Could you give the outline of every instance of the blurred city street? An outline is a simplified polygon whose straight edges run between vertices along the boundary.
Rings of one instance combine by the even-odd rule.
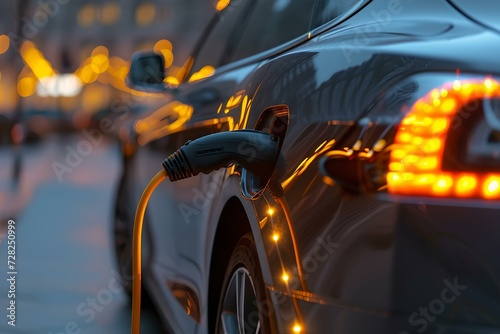
[[[41,333],[45,334],[76,333],[126,333],[130,330],[131,309],[125,293],[119,282],[117,269],[112,250],[111,219],[116,186],[120,173],[120,160],[118,144],[106,141],[92,148],[92,152],[81,160],[80,164],[62,176],[62,183],[58,178],[52,166],[53,161],[64,163],[68,147],[76,147],[85,138],[78,134],[66,135],[53,135],[41,142],[20,147],[0,146],[0,214],[3,234],[9,217],[16,222],[16,260],[17,272],[16,293],[17,319],[15,327],[7,326],[6,320],[0,323],[0,333]],[[143,333],[163,333],[158,317],[150,311],[145,310],[142,317]],[[0,306],[4,311],[7,307],[7,285],[4,277],[0,286]],[[8,254],[5,234],[1,235],[0,254]],[[16,155],[19,163],[19,180],[15,180],[14,173]]]
[[[186,71],[184,67],[197,39],[216,10],[213,3],[195,0],[101,1],[20,0],[0,2],[0,248],[3,275],[0,287],[0,307],[4,310],[0,333],[86,334],[97,333],[129,333],[131,324],[131,302],[121,283],[115,252],[112,224],[117,186],[122,170],[121,144],[134,140],[130,132],[136,120],[164,105],[166,98],[132,90],[125,82],[134,52],[153,51],[163,56],[170,81],[174,86]],[[142,333],[164,333],[163,328],[155,311],[143,306],[141,317]],[[99,141],[93,140],[87,134],[99,132]],[[16,310],[8,310],[14,301]]]
[[[391,334],[500,334],[500,116],[500,19],[500,0],[478,2],[462,0],[309,0],[1,0],[0,9],[0,334],[247,334]]]

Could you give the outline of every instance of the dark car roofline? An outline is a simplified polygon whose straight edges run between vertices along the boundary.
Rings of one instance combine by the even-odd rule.
[[[309,31],[308,33],[301,35],[290,41],[252,56],[244,58],[240,60],[223,65],[215,69],[218,74],[235,69],[236,68],[268,59],[285,52],[313,38],[322,33],[339,25],[354,15],[368,5],[368,4],[374,0],[361,0],[358,4],[342,15],[316,28]],[[207,31],[209,27],[211,28],[217,21],[217,13],[207,26]],[[198,52],[201,47],[202,43],[198,42],[193,53]],[[182,81],[181,86],[187,83],[186,81]],[[208,32],[205,32],[202,36],[206,37]],[[198,81],[189,83],[190,84],[196,84]]]
[[[500,30],[496,28],[492,25],[485,23],[478,19],[456,4],[451,0],[447,0],[448,3],[456,10],[465,17],[471,21],[486,29],[493,31],[500,34]]]

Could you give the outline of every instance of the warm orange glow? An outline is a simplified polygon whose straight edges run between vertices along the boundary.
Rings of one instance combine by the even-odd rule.
[[[6,35],[0,35],[0,54],[2,54],[6,52],[9,49],[10,45],[10,40],[8,36]]]
[[[82,81],[85,83],[92,83],[96,81],[98,77],[98,74],[94,69],[91,64],[89,64],[84,67],[82,71]]]
[[[279,234],[275,233],[274,233],[272,237],[272,238],[276,243],[279,239]]]
[[[106,47],[101,45],[102,46],[99,46],[95,47],[91,53],[91,56],[94,57],[98,55],[105,55],[107,58],[109,55],[109,51]]]
[[[361,140],[357,140],[353,146],[352,148],[354,151],[358,151],[361,150],[362,146],[362,142]]]
[[[484,197],[489,199],[498,198],[500,197],[500,176],[489,176],[484,182],[482,191]]]
[[[245,94],[241,103],[240,114],[238,123],[235,125],[234,129],[245,129],[247,128],[247,124],[253,100],[248,97],[249,96]],[[243,93],[241,94],[244,94],[244,90]]]
[[[420,147],[424,153],[430,154],[439,152],[439,151],[443,145],[443,140],[439,138],[434,138],[432,139],[424,140],[420,145]]]
[[[302,332],[302,328],[299,324],[295,324],[293,328],[293,332],[296,333],[300,333]]]
[[[153,140],[169,134],[175,133],[183,128],[186,122],[190,121],[193,111],[193,107],[175,100],[160,108],[151,114],[144,118],[139,120],[135,123],[135,129],[140,136],[138,140],[141,145]]]
[[[171,66],[174,60],[174,56],[172,51],[168,49],[164,49],[160,51],[163,56],[165,61],[165,68],[167,68]]]
[[[377,152],[381,152],[386,146],[387,144],[386,140],[382,139],[379,139],[375,144],[373,148],[373,151]]]
[[[395,136],[394,148],[391,152],[387,177],[388,189],[390,193],[411,195],[472,197],[490,199],[500,199],[500,174],[469,173],[465,174],[451,171],[443,171],[442,164],[445,145],[449,128],[458,111],[472,101],[485,98],[500,97],[500,83],[491,77],[484,80],[462,81],[458,80],[433,90],[416,102],[410,111],[404,118]]]
[[[216,9],[217,11],[221,11],[225,9],[230,3],[230,0],[218,0],[218,1],[216,5]]]
[[[81,103],[82,111],[89,114],[93,114],[99,110],[104,108],[110,104],[111,100],[111,92],[109,87],[98,84],[94,85],[88,85],[83,89],[81,97]]]
[[[94,5],[90,4],[85,4],[80,10],[78,14],[78,22],[80,26],[86,27],[91,25],[94,23],[96,16],[96,11]]]
[[[434,156],[429,156],[431,157],[426,157],[422,158],[418,161],[415,164],[417,169],[422,170],[434,170],[437,168],[439,161],[438,157]]]
[[[468,197],[472,195],[478,184],[477,177],[473,175],[465,175],[459,177],[456,183],[456,195],[459,197]]]
[[[268,214],[268,215],[272,216],[274,214],[274,210],[271,208],[269,208],[267,212]]]
[[[206,66],[202,68],[197,72],[193,73],[189,79],[188,82],[192,82],[204,79],[213,75],[215,71],[215,68],[211,66]]]
[[[175,86],[174,87],[179,85],[179,80],[175,77],[171,76],[167,76],[164,80],[164,82],[171,86]]]
[[[289,186],[293,181],[297,179],[297,177],[304,173],[315,160],[326,152],[333,155],[337,154],[339,155],[348,156],[352,155],[352,151],[348,152],[342,151],[332,151],[328,152],[336,143],[335,139],[325,142],[321,143],[315,151],[313,155],[304,159],[298,166],[290,177],[282,182],[282,186],[285,188]]]
[[[107,3],[103,5],[101,12],[101,20],[103,24],[107,25],[111,25],[117,22],[120,17],[121,13],[121,8],[119,4],[117,3]]]
[[[142,26],[146,26],[151,24],[155,18],[156,14],[156,8],[154,4],[150,3],[145,3],[138,6],[136,12],[135,16],[137,25]]]
[[[104,54],[97,54],[97,55],[91,57],[91,65],[90,63],[91,68],[94,72],[99,74],[103,73],[108,69],[109,65],[109,61],[108,57]]]
[[[225,114],[227,114],[232,110],[240,106],[240,105],[245,94],[245,91],[243,90],[236,93],[236,94],[230,97],[229,98],[226,104],[224,111]]]
[[[155,52],[159,52],[162,50],[167,49],[172,51],[173,47],[172,48],[172,44],[169,40],[163,39],[158,41],[157,41],[154,46],[154,50]]]
[[[283,281],[288,282],[289,278],[288,274],[286,273],[284,273],[282,277]]]
[[[336,185],[335,180],[327,176],[324,176],[322,179],[323,183],[324,183],[330,186],[334,186]]]
[[[31,96],[35,93],[36,89],[37,81],[35,78],[30,77],[26,77],[19,80],[17,88],[18,92],[18,94],[22,97],[27,97]]]
[[[432,185],[432,195],[439,196],[447,196],[449,195],[453,185],[453,180],[452,176],[448,175],[438,175],[434,181]]]
[[[442,113],[447,114],[451,113],[455,110],[456,106],[456,100],[451,98],[447,98],[449,99],[444,100],[442,104],[441,103],[441,108],[440,108]]]
[[[46,77],[52,76],[56,74],[49,61],[47,61],[43,55],[38,49],[33,42],[29,41],[25,41],[20,48],[20,53],[23,60],[39,80]]]
[[[165,68],[167,68],[171,66],[173,62],[174,58],[172,50],[172,44],[169,40],[163,39],[155,43],[154,48],[153,48],[156,53],[160,53],[163,55],[165,62]]]

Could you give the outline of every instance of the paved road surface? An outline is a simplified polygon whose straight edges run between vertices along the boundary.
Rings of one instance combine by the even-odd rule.
[[[16,321],[16,327],[7,325],[7,246],[4,235],[0,245],[0,271],[2,279],[0,286],[0,333],[83,334],[120,334],[129,333],[130,323],[130,305],[118,281],[112,251],[110,222],[115,188],[120,170],[118,148],[116,144],[105,142],[92,147],[92,151],[76,167],[62,175],[62,183],[58,178],[51,165],[55,160],[65,165],[65,158],[68,152],[67,145],[76,151],[84,137],[74,135],[69,137],[53,137],[39,144],[22,148],[20,153],[21,161],[20,179],[16,182],[12,180],[14,155],[11,147],[0,147],[0,223],[4,232],[8,217],[14,217],[16,224]],[[162,333],[163,331],[156,315],[150,311],[143,314],[143,333]]]

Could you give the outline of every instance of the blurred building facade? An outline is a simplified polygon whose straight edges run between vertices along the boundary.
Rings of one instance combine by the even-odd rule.
[[[38,65],[42,62],[49,64],[53,71],[44,71],[59,74],[67,73],[81,75],[83,68],[98,47],[102,51],[104,47],[109,64],[114,59],[116,64],[126,64],[136,50],[152,49],[162,40],[162,47],[170,49],[168,64],[174,67],[181,65],[188,56],[197,38],[215,11],[212,1],[194,0],[19,0],[0,2],[0,35],[8,36],[7,45],[8,50],[3,53],[2,37],[0,36],[0,113],[10,112],[21,104],[23,109],[36,108],[60,108],[71,111],[83,102],[81,96],[71,99],[51,99],[36,93],[33,87],[24,87],[34,80],[41,81],[40,76],[26,60],[25,54],[19,53],[24,39],[33,43],[28,46],[40,54]],[[93,85],[109,86],[113,81],[111,76],[106,77],[105,73],[98,78],[90,78],[88,83],[83,77],[84,84],[90,84],[82,90],[82,94]],[[94,93],[103,93],[111,88],[98,87],[94,89]],[[101,97],[103,105],[109,102],[109,96]],[[99,100],[99,96],[93,96],[89,101]],[[118,76],[123,77],[123,69],[119,70]],[[96,74],[102,73],[97,69]],[[97,109],[103,106],[94,106]]]
[[[55,67],[68,68],[79,66],[70,62],[74,59],[83,59],[96,45],[105,45],[112,54],[128,60],[133,52],[139,49],[152,48],[156,41],[167,38],[179,50],[178,58],[184,58],[189,51],[193,41],[199,34],[208,18],[214,11],[209,1],[191,0],[30,0],[25,14],[28,19],[23,22],[26,33],[36,32],[35,40],[39,40],[41,49],[53,63]],[[68,56],[57,54],[57,50],[67,50]]]

